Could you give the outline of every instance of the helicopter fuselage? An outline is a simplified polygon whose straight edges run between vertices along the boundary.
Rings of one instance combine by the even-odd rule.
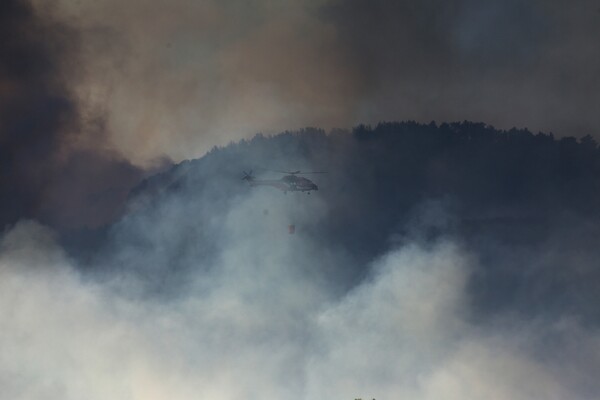
[[[294,175],[287,175],[277,180],[257,180],[253,178],[247,179],[251,186],[269,186],[274,187],[284,192],[284,193],[297,191],[304,192],[309,192],[314,190],[318,190],[318,186],[310,180],[306,178]]]

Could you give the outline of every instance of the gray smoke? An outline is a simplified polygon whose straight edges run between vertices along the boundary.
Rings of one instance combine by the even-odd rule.
[[[165,154],[175,160],[198,157],[211,148],[261,132],[272,133],[316,125],[326,129],[390,120],[444,121],[481,120],[505,129],[515,126],[555,133],[559,136],[597,134],[600,123],[596,109],[600,84],[597,72],[600,66],[596,40],[599,35],[598,5],[592,0],[562,1],[439,0],[413,1],[364,0],[270,1],[146,1],[86,0],[75,2],[60,0],[51,14],[79,28],[83,42],[81,79],[74,86],[84,108],[106,110],[111,144],[138,165]]]
[[[108,145],[104,114],[97,110],[83,109],[74,87],[82,75],[81,33],[72,26],[47,16],[24,0],[6,0],[0,7],[0,228],[13,223],[22,218],[35,218],[62,230],[103,225],[112,221],[120,214],[129,189],[143,177],[143,171],[123,158],[118,151]]]
[[[577,314],[559,304],[547,304],[547,312],[530,312],[517,301],[491,312],[473,302],[492,302],[471,287],[514,261],[516,267],[535,259],[539,263],[521,271],[519,283],[538,271],[540,283],[548,281],[545,259],[568,262],[569,270],[556,280],[576,285],[595,276],[585,271],[593,265],[581,255],[592,255],[584,243],[580,254],[572,244],[563,243],[570,233],[554,230],[560,242],[544,241],[537,248],[518,236],[523,248],[484,233],[480,242],[472,242],[452,228],[458,216],[450,199],[418,200],[405,223],[400,223],[381,250],[363,261],[360,250],[342,246],[322,228],[344,207],[358,205],[350,210],[363,225],[354,229],[369,229],[368,211],[387,206],[386,199],[367,193],[361,198],[349,179],[336,183],[319,176],[320,192],[312,194],[282,193],[267,187],[243,187],[239,166],[265,160],[261,151],[270,154],[273,165],[292,159],[303,168],[315,168],[327,151],[316,143],[326,139],[315,132],[269,139],[263,138],[214,151],[200,160],[185,163],[147,182],[130,203],[128,214],[110,229],[109,241],[90,265],[80,264],[58,247],[51,231],[32,221],[23,221],[4,235],[0,247],[1,336],[0,387],[2,397],[18,399],[187,399],[198,398],[233,399],[407,398],[422,399],[539,399],[591,399],[600,389],[594,375],[600,365],[597,323],[589,314]],[[343,157],[353,155],[346,146],[344,152],[328,159],[348,167]],[[327,202],[327,198],[347,194],[350,202]],[[296,223],[296,234],[287,233],[289,223]],[[485,259],[491,254],[505,257],[500,261]],[[561,247],[572,250],[555,258]],[[270,146],[288,148],[274,154]],[[349,241],[356,231],[343,233]],[[491,227],[496,234],[506,227]],[[527,290],[540,290],[534,283]]]
[[[205,272],[201,257],[188,267],[196,269],[187,285],[171,298],[122,295],[124,286],[135,289],[139,282],[117,277],[101,282],[83,277],[56,245],[47,229],[29,221],[21,223],[3,237],[1,262],[2,324],[1,397],[17,399],[181,399],[204,398],[227,399],[260,398],[273,399],[366,398],[464,399],[491,398],[536,399],[591,398],[598,390],[595,373],[600,363],[597,332],[570,318],[527,321],[508,315],[484,325],[473,323],[469,316],[467,282],[476,260],[448,239],[429,247],[413,244],[393,249],[370,264],[368,278],[344,294],[330,289],[337,284],[324,279],[319,267],[340,257],[325,250],[313,238],[303,235],[290,236],[280,231],[288,216],[284,209],[273,209],[273,231],[256,229],[256,217],[248,217],[248,211],[264,204],[265,195],[255,193],[240,201],[223,222],[227,238],[215,264]],[[160,219],[160,231],[171,232],[179,221],[168,218]],[[309,215],[323,206],[315,203]],[[146,259],[147,254],[129,254]],[[160,256],[163,249],[157,248],[154,254]]]

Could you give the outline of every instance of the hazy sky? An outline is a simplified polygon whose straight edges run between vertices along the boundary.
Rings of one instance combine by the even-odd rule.
[[[37,10],[44,19],[54,19],[72,28],[77,38],[76,61],[62,68],[71,78],[69,85],[77,91],[78,106],[90,115],[103,118],[112,145],[135,163],[144,164],[164,155],[176,160],[202,155],[208,148],[260,132],[275,132],[308,126],[345,127],[384,120],[452,121],[465,119],[485,122],[501,128],[522,127],[565,135],[597,134],[600,126],[600,47],[600,7],[596,1],[447,0],[443,1],[329,0],[299,1],[134,0],[125,2],[114,0],[35,0]]]

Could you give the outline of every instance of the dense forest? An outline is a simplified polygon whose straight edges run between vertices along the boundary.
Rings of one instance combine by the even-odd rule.
[[[146,180],[131,193],[127,215],[104,231],[102,250],[86,256],[90,265],[102,265],[103,253],[122,261],[109,264],[147,276],[151,290],[160,290],[185,281],[191,265],[209,270],[230,228],[225,222],[237,207],[247,207],[240,226],[249,226],[246,235],[265,235],[266,241],[287,235],[287,224],[294,223],[299,237],[310,237],[335,254],[344,254],[344,263],[321,257],[314,268],[337,282],[343,292],[369,275],[367,264],[391,248],[417,242],[424,246],[444,239],[459,243],[477,259],[480,267],[471,274],[470,285],[474,309],[486,315],[509,306],[525,313],[543,313],[547,310],[572,311],[594,321],[600,314],[595,305],[600,298],[598,255],[600,203],[600,151],[593,137],[555,139],[552,134],[533,133],[525,129],[499,130],[482,123],[421,124],[413,122],[390,122],[371,127],[361,125],[349,132],[337,129],[329,133],[312,128],[270,136],[260,135],[211,151],[202,158],[181,163],[167,171]],[[310,196],[300,193],[283,193],[271,187],[250,187],[241,179],[244,171],[252,170],[258,178],[278,179],[281,175],[272,170],[326,170],[327,174],[310,176],[320,187]],[[91,234],[65,238],[68,248],[78,248]],[[280,230],[269,231],[273,218],[281,218]],[[134,251],[149,256],[129,259],[126,254]],[[250,195],[259,200],[244,205]]]

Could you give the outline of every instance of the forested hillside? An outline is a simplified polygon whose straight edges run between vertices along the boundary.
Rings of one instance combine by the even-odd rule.
[[[555,139],[552,135],[515,129],[502,131],[481,123],[423,124],[404,122],[355,127],[352,132],[334,131],[328,134],[321,130],[309,128],[268,137],[262,135],[213,150],[200,159],[183,162],[168,171],[148,179],[131,194],[129,213],[109,230],[113,245],[123,257],[123,268],[143,271],[155,287],[163,287],[165,280],[184,279],[190,264],[208,269],[218,256],[230,213],[251,196],[258,199],[243,209],[248,219],[240,223],[247,235],[264,235],[265,240],[287,235],[287,224],[295,224],[298,236],[310,237],[337,254],[343,254],[344,262],[319,259],[318,270],[340,283],[340,291],[351,287],[369,274],[366,264],[392,248],[416,241],[427,244],[448,238],[463,245],[481,264],[471,277],[469,286],[475,309],[498,310],[515,305],[523,313],[573,309],[589,318],[600,316],[593,300],[599,297],[597,260],[600,255],[598,219],[600,215],[600,152],[592,137]],[[326,170],[327,174],[309,176],[320,188],[310,196],[300,193],[283,193],[271,187],[249,187],[242,179],[244,171],[252,170],[257,178],[278,179],[281,175],[271,170]],[[123,255],[133,249],[152,256],[130,260]],[[154,229],[160,237],[162,252],[156,253]]]

